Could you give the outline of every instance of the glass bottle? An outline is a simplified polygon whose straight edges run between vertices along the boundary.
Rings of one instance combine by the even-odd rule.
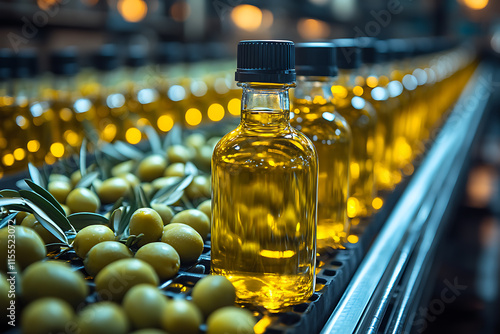
[[[281,310],[287,306],[304,302],[312,295],[315,286],[316,224],[318,168],[315,148],[309,139],[290,125],[289,98],[288,90],[295,84],[294,55],[294,43],[289,41],[241,41],[238,46],[236,80],[243,89],[241,122],[237,128],[222,138],[216,146],[212,159],[212,203],[211,266],[213,274],[224,275],[234,284],[239,302],[257,304],[273,311]]]
[[[296,45],[296,61],[297,87],[294,91],[291,125],[306,135],[313,143],[317,151],[319,164],[318,199],[317,247],[321,253],[329,247],[336,248],[343,248],[342,244],[346,242],[350,227],[347,215],[347,207],[349,176],[349,162],[352,146],[352,137],[350,128],[345,119],[337,113],[332,103],[332,95],[331,88],[338,73],[335,48],[332,43],[316,43],[302,43]]]
[[[347,211],[350,218],[370,216],[373,211],[372,203],[376,193],[374,167],[376,162],[374,158],[377,115],[372,105],[362,97],[362,87],[356,82],[358,77],[357,72],[361,63],[361,53],[356,41],[351,39],[332,40],[337,47],[337,64],[339,68],[339,74],[337,82],[331,87],[334,98],[333,102],[338,113],[345,118],[351,128],[353,141],[353,148],[350,163],[350,180],[348,206]]]

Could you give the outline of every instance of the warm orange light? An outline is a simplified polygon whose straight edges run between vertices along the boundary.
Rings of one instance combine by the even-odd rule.
[[[174,3],[173,3],[171,7],[170,8],[170,15],[174,21],[180,22],[184,22],[189,16],[191,12],[191,9],[188,3],[184,1],[178,1]]]
[[[151,125],[150,121],[148,119],[144,118],[140,118],[137,122],[137,124],[139,127],[149,125]]]
[[[194,108],[191,108],[187,110],[185,114],[185,119],[188,125],[195,126],[201,123],[202,119],[202,115],[200,111],[198,109]]]
[[[10,153],[3,156],[2,161],[5,166],[11,166],[13,165],[15,160],[13,154],[10,154]]]
[[[131,144],[135,144],[139,143],[142,138],[142,134],[139,129],[132,127],[127,130],[125,135],[127,142],[129,142]]]
[[[479,10],[483,9],[488,5],[489,1],[490,0],[462,0],[463,3],[468,7],[473,10]]]
[[[347,214],[349,218],[353,218],[357,216],[360,210],[360,204],[358,199],[354,197],[349,197],[347,203]]]
[[[357,96],[362,96],[364,91],[362,87],[360,86],[355,86],[353,89],[353,93]]]
[[[315,39],[322,39],[327,38],[330,34],[330,29],[329,25],[325,22],[320,20],[312,19],[300,19],[297,25],[297,30],[301,37],[308,40]]]
[[[27,147],[28,151],[33,152],[34,152],[38,151],[40,147],[40,143],[36,140],[31,140],[27,143]]]
[[[375,197],[377,198],[374,198],[372,202],[372,206],[375,210],[379,210],[383,205],[383,200],[379,197]]]
[[[331,91],[334,96],[334,97],[338,98],[343,99],[347,97],[348,93],[347,89],[344,87],[339,85],[335,85],[331,87]]]
[[[224,108],[223,106],[217,103],[213,103],[215,104],[210,105],[208,109],[208,116],[211,121],[219,121],[223,119],[225,113]]]
[[[24,159],[26,155],[25,150],[22,148],[16,148],[13,153],[15,160],[17,160],[19,161]]]
[[[51,8],[53,6],[59,1],[56,0],[38,0],[36,1],[39,8],[43,10],[47,10]]]
[[[366,84],[371,88],[375,88],[378,84],[378,80],[377,78],[373,76],[368,76],[370,77],[366,78]]]
[[[157,123],[158,127],[161,131],[166,132],[171,130],[174,124],[174,122],[173,118],[169,115],[163,115],[158,118]]]
[[[78,146],[79,142],[79,137],[77,133],[71,130],[68,130],[64,132],[64,137],[67,143],[74,147]]]
[[[236,6],[231,13],[231,18],[235,25],[239,28],[248,31],[256,31],[261,25],[263,17],[263,13],[258,7],[245,4]]]
[[[261,27],[265,29],[266,29],[270,28],[273,24],[274,20],[274,17],[271,11],[265,9],[263,10],[262,11],[262,20]]]
[[[119,0],[117,6],[119,12],[126,21],[131,22],[138,22],[144,19],[147,13],[147,4],[142,0]]]
[[[241,105],[241,100],[237,98],[232,98],[228,103],[228,110],[230,114],[236,116],[240,115],[241,109],[240,111]]]
[[[255,333],[258,334],[264,334],[267,328],[271,323],[272,321],[271,317],[264,315],[264,317],[260,320],[257,323],[253,328]]]
[[[49,152],[45,157],[45,162],[50,165],[55,163],[56,161],[56,159],[53,154]]]
[[[59,158],[63,156],[65,151],[64,145],[62,143],[56,142],[57,143],[53,143],[50,148],[50,151],[54,157]]]
[[[117,126],[111,123],[107,125],[106,125],[101,134],[103,140],[109,142],[113,141],[115,137],[117,132]]]
[[[347,237],[347,241],[352,244],[356,244],[359,240],[359,237],[356,235],[350,235]]]

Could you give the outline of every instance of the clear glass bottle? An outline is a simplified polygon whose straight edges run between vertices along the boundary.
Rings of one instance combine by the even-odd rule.
[[[212,159],[212,201],[211,266],[213,274],[224,275],[234,284],[239,302],[260,305],[272,311],[281,310],[287,306],[306,301],[314,291],[315,281],[317,190],[318,174],[317,155],[311,140],[290,125],[289,98],[288,90],[295,84],[294,57],[294,44],[289,41],[241,41],[238,46],[238,56],[236,78],[243,90],[241,123],[237,128],[222,138],[215,148]]]
[[[350,185],[347,211],[350,218],[365,217],[373,213],[373,202],[376,192],[375,175],[374,170],[375,162],[375,142],[377,115],[372,105],[360,96],[363,88],[356,82],[358,70],[361,64],[361,53],[356,41],[351,39],[332,40],[337,47],[337,62],[339,69],[338,81],[331,87],[334,98],[333,102],[338,113],[345,118],[351,128],[353,141],[353,147],[350,165]]]
[[[349,163],[352,147],[352,137],[350,128],[345,119],[337,113],[332,103],[332,95],[331,88],[338,73],[335,48],[332,43],[311,43],[296,44],[296,61],[297,87],[294,91],[291,125],[306,135],[313,143],[317,151],[319,165],[317,246],[320,253],[329,248],[342,248],[347,239],[350,227],[347,215],[347,207],[349,176]]]

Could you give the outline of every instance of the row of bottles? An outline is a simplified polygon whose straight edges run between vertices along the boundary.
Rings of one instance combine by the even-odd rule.
[[[140,129],[146,125],[151,125],[160,133],[167,133],[176,123],[192,129],[203,123],[220,121],[229,115],[239,115],[239,96],[228,66],[230,62],[222,44],[216,43],[186,45],[172,42],[160,45],[154,66],[148,63],[148,58],[141,48],[130,47],[125,58],[121,56],[120,49],[112,45],[105,45],[89,57],[87,62],[93,67],[80,68],[81,59],[75,49],[70,48],[50,54],[49,72],[39,73],[36,53],[29,51],[22,51],[15,55],[6,49],[0,50],[0,112],[3,121],[0,127],[0,177],[5,174],[26,169],[28,162],[53,164],[59,158],[77,152],[85,133],[85,122],[96,129],[100,139],[107,142],[120,140],[135,144],[146,138]]]
[[[236,80],[242,89],[241,122],[237,128],[223,137],[216,147],[212,159],[212,200],[211,269],[216,274],[225,275],[234,283],[240,302],[261,305],[270,310],[282,310],[288,306],[307,301],[315,289],[316,254],[328,253],[330,248],[342,248],[349,236],[350,223],[356,224],[382,206],[384,195],[398,184],[404,176],[412,174],[417,159],[425,153],[425,145],[430,141],[474,70],[474,53],[463,47],[431,53],[425,46],[428,40],[414,41],[420,48],[410,53],[408,41],[402,40],[379,41],[372,39],[338,39],[331,41],[295,44],[289,41],[241,41],[238,46]],[[288,91],[296,86],[290,106]]]

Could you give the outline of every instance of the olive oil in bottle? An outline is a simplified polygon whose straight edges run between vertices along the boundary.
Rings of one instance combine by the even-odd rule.
[[[317,151],[319,164],[318,201],[317,246],[320,252],[328,248],[342,248],[349,232],[349,221],[347,215],[347,208],[349,173],[349,161],[352,147],[352,137],[350,128],[345,119],[335,111],[332,101],[332,95],[331,88],[338,73],[336,57],[336,49],[332,43],[325,43],[314,42],[296,44],[296,61],[297,87],[294,91],[291,125],[306,135],[313,143]]]
[[[235,286],[239,302],[261,305],[272,311],[281,310],[287,306],[306,301],[314,291],[315,281],[317,188],[318,176],[317,154],[311,140],[290,125],[289,98],[288,92],[295,82],[294,57],[294,44],[289,41],[241,41],[238,46],[236,80],[243,89],[241,122],[237,128],[222,138],[215,148],[212,160],[212,205],[211,266],[213,274],[226,276]]]
[[[353,141],[353,147],[350,165],[350,180],[348,206],[348,214],[349,218],[364,217],[371,215],[373,211],[372,203],[376,192],[374,168],[376,161],[374,161],[376,125],[377,116],[373,106],[359,95],[362,89],[356,82],[356,70],[360,67],[361,61],[360,50],[355,40],[350,39],[332,40],[337,47],[337,64],[339,68],[339,74],[338,79],[331,88],[334,98],[333,102],[338,113],[345,118],[351,128]]]

